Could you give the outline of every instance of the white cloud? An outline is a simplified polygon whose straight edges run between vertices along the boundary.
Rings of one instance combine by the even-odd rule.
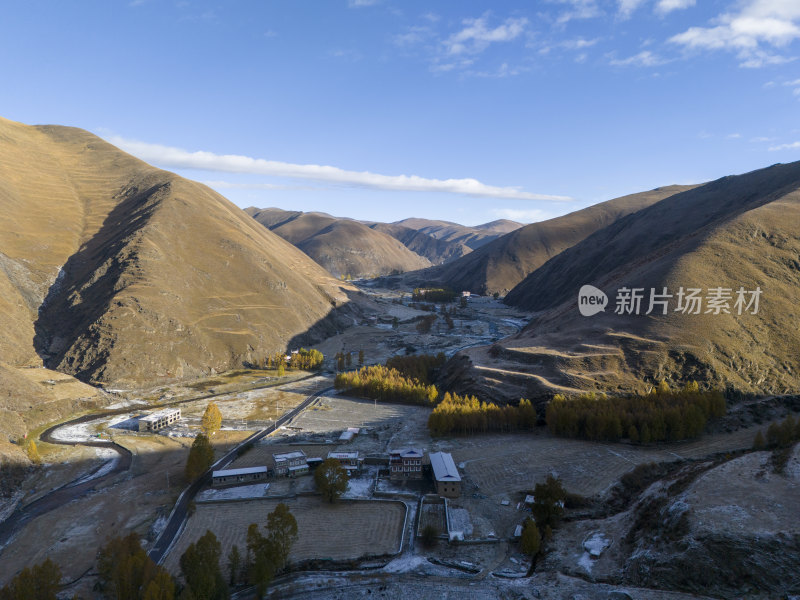
[[[566,40],[558,44],[562,47],[569,49],[582,49],[587,48],[593,46],[599,42],[600,38],[589,39],[589,40],[582,38],[577,38],[572,40]]]
[[[521,209],[501,208],[501,209],[492,209],[491,214],[498,218],[502,218],[525,223],[530,223],[537,222],[553,218],[553,215],[541,209]]]
[[[797,142],[783,144],[770,147],[769,150],[772,151],[779,151],[793,149],[800,149],[800,141],[795,141]]]
[[[727,139],[739,139],[742,137],[740,133],[731,133],[726,136]]]
[[[205,180],[199,182],[215,189],[231,189],[254,190],[318,190],[323,188],[316,186],[289,185],[281,184],[256,183],[232,182],[221,180]]]
[[[517,187],[502,187],[487,185],[473,178],[455,179],[434,179],[411,175],[385,175],[362,171],[351,171],[331,166],[307,164],[296,164],[237,155],[220,155],[204,151],[190,152],[182,149],[111,136],[109,141],[126,151],[144,160],[164,167],[234,173],[241,173],[272,176],[332,183],[341,185],[410,192],[435,192],[468,195],[469,196],[529,200],[568,201],[570,197],[540,194],[525,191]]]
[[[610,64],[614,66],[634,66],[649,67],[658,66],[666,63],[667,61],[648,50],[640,52],[637,54],[624,59],[611,59]]]
[[[726,50],[736,52],[741,61],[741,66],[755,68],[767,65],[788,62],[791,58],[773,54],[765,50],[762,46],[770,46],[774,48],[785,48],[800,37],[800,3],[796,0],[744,0],[737,12],[726,12],[713,19],[710,27],[692,27],[685,31],[672,37],[669,41],[688,49],[699,50]]]
[[[523,33],[528,23],[528,19],[523,17],[506,19],[504,23],[493,28],[487,27],[488,13],[481,17],[473,19],[466,19],[462,21],[464,28],[456,33],[452,34],[444,43],[447,53],[451,55],[457,55],[467,53],[479,53],[486,49],[491,43],[512,41]]]
[[[763,136],[759,136],[750,139],[751,144],[752,143],[760,143],[774,141],[775,138],[772,138]]]
[[[557,24],[563,25],[572,20],[585,19],[590,19],[598,17],[603,14],[596,1],[597,0],[550,0],[559,4],[569,6],[569,8],[560,14],[556,20]]]
[[[642,4],[644,0],[618,0],[618,14],[621,19],[628,19],[638,8]]]
[[[377,4],[382,0],[348,0],[348,7],[353,8],[358,8],[372,6]]]
[[[658,0],[656,7],[656,11],[660,14],[664,15],[675,10],[680,10],[695,6],[697,0]]]

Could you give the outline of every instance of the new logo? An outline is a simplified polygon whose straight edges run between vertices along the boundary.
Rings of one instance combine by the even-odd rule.
[[[582,315],[588,317],[604,311],[608,303],[608,297],[603,291],[591,285],[584,285],[579,289],[578,302],[579,311]]]

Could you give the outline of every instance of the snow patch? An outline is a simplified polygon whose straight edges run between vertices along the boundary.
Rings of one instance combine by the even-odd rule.
[[[384,567],[383,571],[389,573],[404,573],[412,571],[422,566],[427,564],[427,560],[421,556],[410,555],[397,558],[393,560]]]
[[[197,495],[196,500],[198,502],[223,501],[256,498],[261,498],[265,496],[270,485],[271,484],[258,484],[241,486],[219,489],[207,489]]]
[[[583,547],[586,552],[592,558],[599,558],[603,551],[610,546],[610,540],[601,533],[596,532],[583,542]]]
[[[371,478],[355,478],[349,480],[347,491],[343,494],[342,498],[366,498],[371,497],[373,481]]]

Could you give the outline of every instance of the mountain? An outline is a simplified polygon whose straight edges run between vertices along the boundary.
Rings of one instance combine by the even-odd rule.
[[[435,265],[450,262],[471,252],[470,248],[460,242],[452,242],[438,239],[424,232],[397,224],[379,223],[368,224],[373,229],[389,235],[395,238],[415,253],[427,259]]]
[[[672,185],[607,201],[563,216],[514,229],[509,233],[489,242],[463,257],[444,266],[426,271],[424,275],[429,281],[437,281],[454,289],[467,290],[483,294],[497,292],[504,294],[552,257],[581,241],[594,232],[625,216],[679,192],[687,190],[694,186]]]
[[[324,213],[287,211],[275,208],[261,209],[250,207],[245,212],[267,228],[296,246],[335,276],[372,277],[420,269],[432,265],[429,260],[413,252],[393,237],[355,220],[333,217]]]
[[[797,393],[800,388],[800,328],[800,162],[774,166],[738,176],[730,176],[672,196],[614,222],[551,259],[528,276],[506,296],[506,303],[536,312],[535,318],[523,332],[502,342],[489,356],[485,349],[460,359],[462,368],[471,364],[474,386],[496,387],[497,382],[510,382],[529,395],[545,395],[561,390],[592,389],[641,389],[662,378],[675,383],[695,379],[705,384],[756,393]],[[608,307],[595,316],[582,316],[578,309],[578,292],[587,283],[608,294]],[[616,314],[625,289],[642,288],[644,297],[639,315],[634,311]],[[679,290],[699,289],[700,312],[679,310]],[[662,295],[666,287],[667,315],[660,304],[647,316],[651,289]],[[757,312],[753,302],[757,289],[761,291]],[[744,304],[736,308],[740,290]]]
[[[425,233],[433,237],[444,241],[463,244],[473,250],[493,240],[522,226],[522,224],[507,220],[499,220],[474,227],[466,226],[451,222],[418,218],[409,218],[393,223]]]
[[[145,164],[84,130],[55,126],[28,126],[0,119],[0,255],[0,361],[13,370],[26,366],[45,366],[89,382],[127,384],[184,378],[232,368],[336,326],[335,319],[355,290],[338,282],[300,251],[244,214],[240,209],[207,187]]]

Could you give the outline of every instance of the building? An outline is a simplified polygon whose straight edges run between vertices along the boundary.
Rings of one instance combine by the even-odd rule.
[[[452,498],[460,497],[461,489],[461,479],[452,457],[449,453],[438,452],[429,454],[431,465],[433,472],[437,493],[442,496]]]
[[[345,443],[351,441],[355,436],[359,434],[360,429],[355,427],[351,427],[346,430],[342,432],[342,433],[339,437],[339,442]]]
[[[259,467],[253,467],[212,471],[212,485],[215,487],[229,485],[234,485],[257,482],[265,480],[267,476],[267,466],[261,466]]]
[[[285,453],[273,454],[275,466],[275,474],[278,476],[288,476],[293,477],[307,473],[309,469],[306,454],[301,450]]]
[[[360,469],[363,459],[360,458],[358,451],[349,451],[345,452],[337,451],[330,451],[327,456],[328,459],[334,459],[338,461],[342,467],[346,469],[349,475]]]
[[[391,451],[390,452],[389,460],[390,474],[390,479],[395,480],[418,479],[422,479],[422,465],[423,453],[421,449],[415,448],[405,448]]]
[[[147,431],[157,431],[166,427],[180,420],[181,416],[180,408],[171,408],[152,413],[140,418],[138,424],[138,429],[140,432]]]

